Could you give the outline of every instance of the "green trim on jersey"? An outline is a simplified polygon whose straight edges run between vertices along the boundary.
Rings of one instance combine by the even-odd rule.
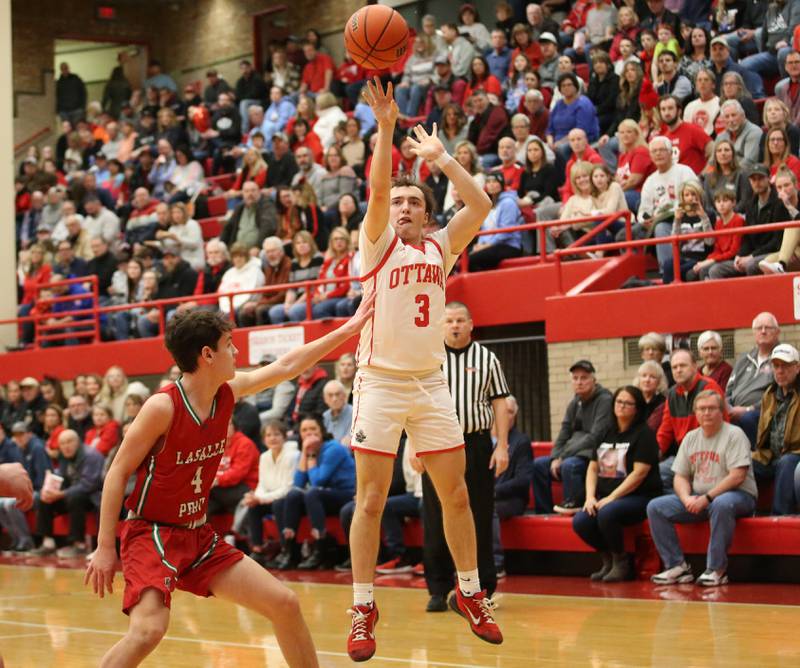
[[[188,397],[181,382],[181,378],[178,378],[175,382],[186,409],[199,427],[202,423],[197,414],[189,402]],[[214,417],[216,409],[216,395],[212,402],[210,414],[210,418]]]

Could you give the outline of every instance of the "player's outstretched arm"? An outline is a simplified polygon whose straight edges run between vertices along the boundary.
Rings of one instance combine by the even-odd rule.
[[[392,161],[392,142],[395,125],[399,110],[394,100],[392,83],[389,82],[385,92],[379,78],[375,77],[374,82],[367,82],[366,99],[372,110],[377,122],[377,140],[372,159],[369,181],[370,195],[363,225],[368,239],[374,243],[379,239],[388,223],[390,199]]]
[[[437,134],[438,130],[435,122],[430,135],[421,124],[413,128],[417,139],[409,138],[415,154],[427,160],[436,161],[460,194],[465,206],[452,218],[447,227],[452,253],[458,254],[465,249],[472,240],[491,209],[491,201],[487,195],[467,171],[447,153]]]
[[[269,365],[249,372],[237,372],[235,378],[229,383],[236,397],[257,393],[284,381],[295,377],[341,345],[353,336],[359,333],[365,323],[374,313],[375,292],[372,292],[364,297],[356,313],[342,326],[320,338],[288,352]]]
[[[98,535],[98,547],[86,571],[84,584],[92,583],[93,591],[103,599],[105,591],[113,594],[113,581],[117,558],[115,543],[116,539],[116,528],[124,497],[124,492],[127,481],[144,459],[151,451],[161,436],[167,432],[173,415],[172,400],[165,394],[155,394],[147,400],[131,425],[119,449],[105,478],[102,494]]]

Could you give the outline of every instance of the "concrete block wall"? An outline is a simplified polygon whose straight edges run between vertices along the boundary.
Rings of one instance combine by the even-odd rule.
[[[632,382],[636,373],[636,367],[624,367],[624,341],[620,338],[613,338],[548,344],[548,356],[551,435],[555,440],[567,404],[573,395],[569,371],[570,364],[579,359],[590,359],[596,368],[598,382],[613,392],[618,387]],[[753,348],[753,334],[750,328],[734,329],[734,348],[737,357]],[[781,341],[789,343],[800,349],[800,325],[792,324],[781,326]],[[734,360],[728,359],[729,363],[733,364]]]

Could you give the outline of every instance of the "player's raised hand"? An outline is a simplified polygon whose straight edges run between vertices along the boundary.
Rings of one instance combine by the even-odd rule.
[[[414,127],[414,133],[417,139],[409,136],[408,140],[414,153],[423,159],[432,161],[444,154],[445,149],[441,141],[438,137],[438,131],[437,124],[434,123],[430,135],[421,124]]]
[[[367,81],[367,89],[365,96],[367,102],[371,108],[378,124],[389,124],[394,125],[399,113],[399,109],[393,97],[393,84],[389,82],[385,91],[379,77],[375,76],[373,81]]]
[[[91,580],[93,592],[103,599],[106,591],[110,594],[113,594],[113,581],[116,567],[117,557],[116,550],[114,546],[104,548],[99,546],[87,568],[84,580],[84,585],[88,584]]]

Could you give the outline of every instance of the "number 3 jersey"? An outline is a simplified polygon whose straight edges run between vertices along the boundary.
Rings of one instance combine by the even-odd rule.
[[[440,368],[445,359],[443,331],[445,299],[445,281],[457,258],[452,254],[447,229],[441,229],[425,237],[420,245],[403,244],[389,223],[375,244],[370,242],[362,225],[359,240],[362,271],[361,279],[365,295],[377,290],[374,315],[362,329],[357,354],[358,368],[371,368],[409,375],[422,375]]]
[[[209,494],[225,449],[228,424],[232,415],[234,403],[233,393],[227,382],[221,385],[213,401],[209,416],[202,423],[191,405],[180,379],[159,390],[169,396],[173,405],[173,417],[168,429],[136,471],[136,485],[125,505],[135,516],[152,522],[177,525],[200,526],[205,520]]]

